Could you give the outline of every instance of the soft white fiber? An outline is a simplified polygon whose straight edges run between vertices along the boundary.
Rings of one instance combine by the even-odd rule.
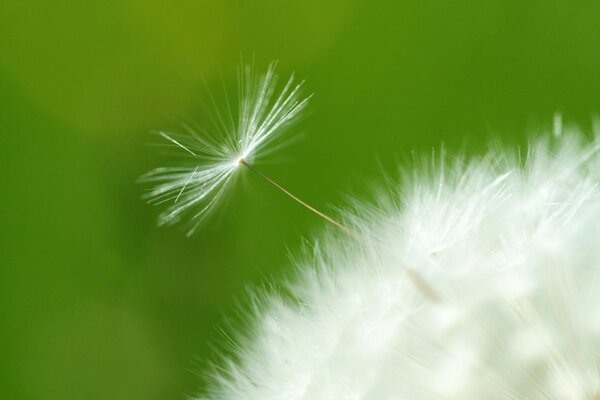
[[[307,104],[310,96],[301,96],[302,82],[296,83],[293,74],[282,86],[276,73],[276,62],[272,62],[265,73],[256,73],[253,64],[242,64],[238,72],[238,83],[236,101],[232,103],[225,91],[225,102],[218,107],[211,94],[211,111],[206,117],[208,126],[201,129],[192,128],[187,124],[182,124],[183,133],[159,132],[172,148],[178,150],[183,159],[177,165],[157,168],[142,176],[140,180],[155,185],[145,196],[152,204],[167,204],[166,210],[161,213],[158,219],[160,224],[171,225],[183,219],[189,223],[188,235],[193,234],[203,220],[227,194],[241,166],[267,153],[265,146],[273,144],[297,117]]]
[[[509,400],[600,399],[600,169],[599,140],[588,140],[573,130],[555,129],[555,137],[550,132],[535,141],[523,152],[494,148],[484,157],[467,159],[442,155],[429,162],[406,169],[402,179],[392,188],[386,187],[377,205],[356,205],[344,222],[366,239],[360,240],[337,233],[325,234],[297,266],[300,277],[290,286],[291,298],[270,295],[256,303],[256,319],[249,332],[241,332],[235,358],[214,369],[211,386],[201,399],[222,400],[397,400]],[[404,265],[418,271],[440,300],[434,301],[422,293],[408,277]]]

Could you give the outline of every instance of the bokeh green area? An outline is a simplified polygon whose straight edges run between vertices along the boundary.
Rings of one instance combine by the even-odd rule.
[[[530,132],[549,128],[555,110],[588,130],[590,117],[600,110],[600,3],[571,1],[303,1],[179,0],[164,2],[134,0],[75,1],[7,0],[0,5],[0,361],[0,399],[182,399],[201,391],[206,382],[202,373],[214,358],[213,347],[223,348],[226,341],[219,330],[247,303],[246,289],[294,277],[289,255],[321,232],[325,224],[254,177],[245,174],[226,208],[208,220],[194,237],[186,238],[181,227],[158,228],[154,222],[159,211],[140,200],[144,188],[134,182],[141,173],[170,161],[146,144],[155,140],[148,131],[173,127],[174,117],[196,116],[203,79],[218,86],[220,71],[234,71],[241,55],[255,54],[257,66],[278,58],[282,75],[295,71],[315,94],[305,119],[291,133],[302,140],[283,150],[263,170],[318,207],[329,211],[345,203],[347,194],[366,200],[412,151],[427,154],[438,144],[480,152],[489,138],[500,137],[513,144],[521,143]],[[235,85],[227,73],[223,74],[226,85]]]

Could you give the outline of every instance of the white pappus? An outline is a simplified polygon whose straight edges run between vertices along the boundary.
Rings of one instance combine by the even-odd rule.
[[[148,182],[156,185],[145,197],[153,204],[168,203],[167,209],[159,216],[159,224],[174,224],[186,216],[191,224],[187,234],[192,235],[207,214],[216,206],[226,193],[240,167],[259,156],[266,145],[272,142],[288,127],[305,107],[310,96],[302,98],[301,91],[304,82],[296,83],[293,74],[282,87],[278,87],[278,77],[275,71],[277,62],[272,62],[265,73],[260,75],[255,73],[253,64],[242,64],[238,76],[238,91],[239,103],[232,104],[225,93],[224,107],[219,107],[213,101],[214,115],[209,115],[212,126],[201,133],[185,124],[185,134],[160,131],[160,135],[167,140],[170,146],[179,150],[186,160],[176,166],[156,168],[140,178],[140,182]]]
[[[271,294],[257,306],[254,328],[239,340],[235,361],[228,361],[212,375],[212,384],[202,399],[305,400],[336,399],[485,400],[600,399],[600,171],[600,140],[586,141],[578,132],[567,132],[554,139],[550,134],[532,142],[525,155],[496,148],[480,159],[439,160],[428,169],[407,173],[395,195],[387,195],[378,205],[355,208],[365,218],[347,217],[347,223],[366,237],[381,244],[375,248],[353,240],[325,237],[318,248],[299,263],[300,279],[291,286],[292,301]],[[440,298],[436,302],[423,296],[399,265],[408,265],[418,270]]]
[[[188,213],[198,221],[222,196],[239,166],[245,165],[347,235],[327,234],[296,265],[300,277],[288,287],[290,296],[258,295],[252,325],[236,342],[235,357],[215,367],[202,400],[557,400],[600,400],[600,139],[588,140],[574,129],[563,129],[557,117],[553,131],[532,141],[524,154],[497,146],[480,158],[443,157],[405,171],[401,182],[375,205],[357,205],[341,223],[311,207],[248,165],[245,160],[273,137],[304,108],[307,100],[299,97],[299,88],[291,78],[277,96],[274,91],[274,65],[261,79],[242,78],[238,123],[223,123],[216,136],[162,134],[170,143],[191,155],[191,165],[154,170],[143,179],[159,183],[150,195],[156,202],[171,201],[160,221],[170,224]]]

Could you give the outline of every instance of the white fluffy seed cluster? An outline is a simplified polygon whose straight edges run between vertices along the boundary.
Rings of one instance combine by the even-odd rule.
[[[576,132],[564,132],[560,138],[546,138],[532,142],[525,154],[497,149],[480,158],[467,161],[443,156],[408,171],[394,194],[385,196],[377,206],[359,207],[347,221],[373,244],[326,236],[312,254],[299,263],[300,278],[291,288],[291,299],[270,295],[257,304],[254,327],[239,341],[235,360],[226,361],[213,375],[212,385],[202,399],[221,400],[313,400],[328,399],[485,400],[600,399],[600,169],[599,140],[589,141]],[[418,270],[441,299],[436,302],[426,299],[407,276],[402,264]]]

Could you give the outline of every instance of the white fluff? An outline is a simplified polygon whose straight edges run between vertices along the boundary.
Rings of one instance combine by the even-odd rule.
[[[159,224],[174,224],[186,216],[191,225],[187,234],[192,234],[210,211],[214,208],[227,192],[235,177],[242,163],[257,158],[266,145],[273,142],[298,115],[305,108],[309,97],[301,97],[302,82],[296,84],[293,74],[281,88],[277,88],[276,62],[272,62],[266,72],[260,75],[256,74],[252,64],[243,65],[238,75],[238,102],[231,104],[225,92],[225,102],[219,109],[212,98],[214,115],[207,116],[213,125],[199,132],[184,124],[185,133],[159,133],[165,139],[185,157],[185,161],[173,167],[161,167],[153,170],[141,177],[141,182],[150,182],[156,186],[145,196],[152,203],[157,204],[168,203],[168,208],[159,215]]]
[[[600,169],[599,140],[588,142],[575,132],[565,132],[557,138],[544,137],[532,143],[525,155],[496,148],[484,157],[467,161],[443,157],[407,172],[393,195],[383,196],[377,206],[358,207],[346,221],[370,241],[363,243],[329,233],[299,265],[300,279],[291,287],[292,299],[270,295],[256,304],[256,321],[236,348],[236,359],[228,361],[213,374],[212,385],[202,399],[221,400],[331,400],[442,399],[447,400],[600,399]],[[418,271],[442,300],[434,302],[422,295],[405,273],[404,264]]]

